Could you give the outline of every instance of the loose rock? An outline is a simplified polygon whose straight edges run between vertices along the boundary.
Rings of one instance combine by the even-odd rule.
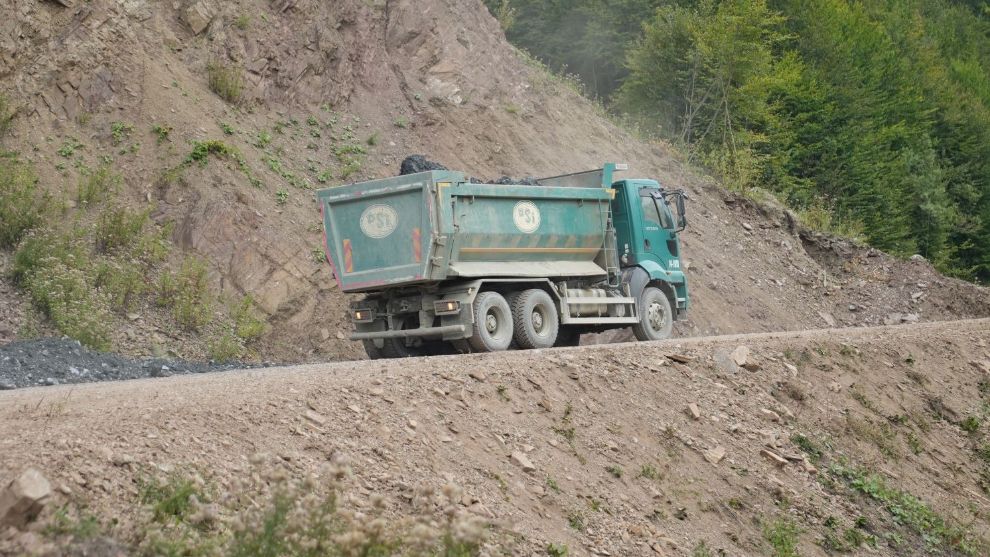
[[[0,493],[0,526],[10,526],[22,528],[30,522],[34,520],[43,509],[51,494],[52,488],[47,479],[36,468],[28,468],[3,489]]]
[[[685,409],[685,413],[694,420],[700,420],[701,416],[699,408],[696,403],[689,403]]]
[[[776,466],[781,467],[788,465],[788,460],[773,451],[766,449],[761,449],[760,455]]]
[[[745,367],[748,361],[749,356],[750,352],[749,348],[745,346],[739,346],[729,355],[733,363],[740,367]]]
[[[536,470],[535,466],[523,452],[519,451],[515,451],[511,454],[510,458],[512,462],[521,468],[526,472],[532,472]]]
[[[319,426],[325,425],[327,420],[324,416],[319,413],[312,410],[307,410],[304,415],[306,419],[315,424]]]
[[[717,446],[713,448],[708,450],[703,453],[704,458],[713,465],[717,465],[726,455],[726,449],[720,446]]]

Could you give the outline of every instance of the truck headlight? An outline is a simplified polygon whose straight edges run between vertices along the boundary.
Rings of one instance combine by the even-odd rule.
[[[438,300],[434,302],[434,313],[437,315],[453,315],[459,313],[461,308],[460,301],[454,300]]]
[[[353,311],[353,318],[355,322],[360,322],[364,323],[374,321],[374,313],[372,309],[358,309]]]

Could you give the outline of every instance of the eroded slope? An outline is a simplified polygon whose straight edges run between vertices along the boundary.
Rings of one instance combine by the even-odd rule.
[[[513,50],[480,1],[412,0],[318,2],[314,0],[174,3],[96,0],[65,8],[54,2],[20,2],[0,24],[0,74],[3,90],[21,108],[6,146],[34,162],[45,186],[71,201],[82,173],[108,161],[124,176],[123,198],[134,207],[151,206],[156,223],[175,222],[173,240],[181,249],[208,259],[212,285],[233,300],[250,293],[271,326],[268,335],[254,347],[258,358],[288,361],[363,358],[360,346],[344,340],[349,328],[343,314],[346,302],[319,256],[319,221],[310,188],[394,174],[403,156],[416,151],[477,176],[546,175],[591,168],[610,160],[630,163],[633,175],[653,177],[691,192],[691,224],[683,240],[694,306],[681,334],[744,332],[990,315],[990,297],[985,290],[939,276],[926,262],[899,262],[872,251],[801,238],[792,216],[729,193],[692,170],[665,144],[641,142],[605,120],[596,107],[576,94],[566,81],[550,75]],[[135,320],[120,319],[114,346],[127,353],[204,357],[196,335],[164,326],[149,303]],[[209,65],[227,65],[245,76],[245,86],[235,105],[224,101],[209,88]],[[240,157],[207,156],[201,164],[186,164],[196,141],[220,140]],[[24,328],[23,311],[2,314],[4,339]],[[113,134],[115,123],[133,126],[122,138]],[[163,142],[152,129],[171,129]]]

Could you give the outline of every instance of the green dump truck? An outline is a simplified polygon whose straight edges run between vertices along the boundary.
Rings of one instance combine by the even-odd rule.
[[[640,341],[669,338],[674,320],[682,318],[689,306],[686,279],[681,269],[678,234],[685,228],[684,193],[645,179],[613,180],[615,172],[627,168],[611,163],[597,170],[539,179],[532,185],[475,184],[462,173],[444,170],[424,172],[321,190],[317,193],[324,224],[325,251],[342,292],[366,294],[362,300],[351,304],[350,317],[355,329],[350,339],[362,341],[370,358],[393,357],[576,345],[581,334],[631,326]]]

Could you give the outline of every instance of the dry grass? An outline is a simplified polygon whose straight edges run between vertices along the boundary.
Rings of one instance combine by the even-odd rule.
[[[244,85],[243,71],[238,67],[222,63],[214,60],[206,65],[209,88],[228,103],[235,104],[239,103],[242,97]]]
[[[257,454],[252,459],[252,470],[222,489],[196,474],[174,474],[137,478],[140,509],[132,515],[133,524],[113,528],[86,513],[56,513],[45,533],[53,542],[70,547],[102,534],[127,536],[114,544],[132,547],[138,555],[159,555],[255,557],[336,555],[343,556],[383,556],[387,555],[465,557],[478,555],[490,536],[488,524],[460,508],[461,488],[450,483],[439,489],[426,486],[417,489],[410,508],[404,513],[394,513],[393,504],[380,495],[359,496],[350,488],[350,469],[341,462],[328,463],[320,474],[296,476],[282,463]]]

